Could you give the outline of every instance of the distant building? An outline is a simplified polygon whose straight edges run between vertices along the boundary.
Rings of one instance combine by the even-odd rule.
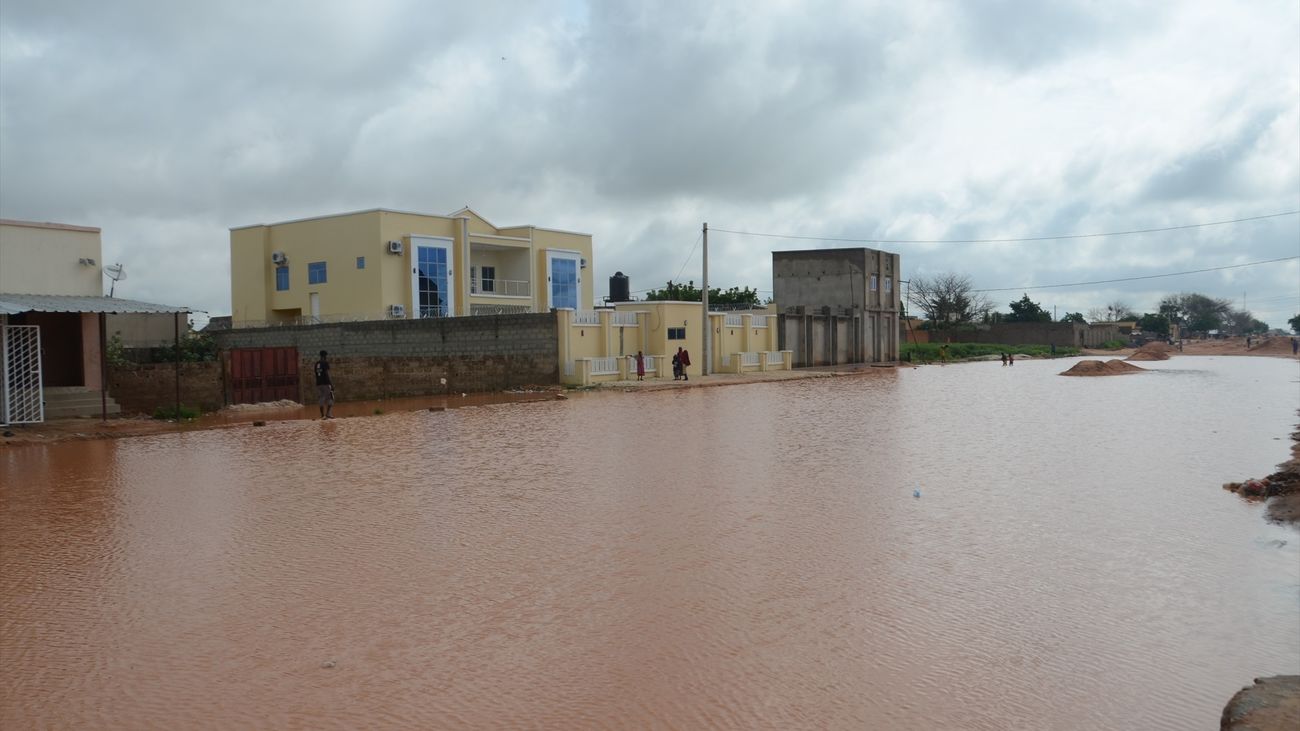
[[[408,319],[546,311],[557,308],[586,309],[594,302],[592,278],[587,274],[594,265],[591,235],[529,225],[497,227],[467,207],[446,216],[376,209],[231,229],[232,324],[233,328],[355,320]]]
[[[871,362],[892,362],[898,360],[899,334],[898,320],[901,311],[899,255],[869,248],[843,248],[773,252],[773,297],[779,317],[780,350],[793,350],[795,367]]]

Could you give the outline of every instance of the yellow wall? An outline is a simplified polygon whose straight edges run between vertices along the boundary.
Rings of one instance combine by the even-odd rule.
[[[377,244],[383,256],[382,277],[383,302],[381,316],[387,317],[387,307],[398,303],[407,306],[407,319],[417,317],[412,296],[412,271],[415,254],[411,236],[450,240],[444,242],[450,250],[449,265],[452,275],[454,314],[465,314],[465,297],[461,289],[465,286],[461,272],[463,257],[463,244],[460,220],[452,218],[395,212],[383,212],[380,227],[382,235]],[[402,241],[404,246],[403,255],[387,254],[387,241]]]
[[[535,256],[534,262],[535,274],[534,301],[537,308],[542,311],[551,307],[549,287],[547,280],[547,259],[549,250],[576,252],[580,258],[585,258],[588,263],[587,267],[579,269],[578,310],[586,310],[595,306],[594,289],[594,263],[591,237],[587,235],[539,228],[533,228],[532,233]]]
[[[318,293],[321,318],[361,316],[381,311],[378,269],[372,266],[383,251],[378,245],[379,215],[376,211],[347,216],[311,220],[271,227],[264,258],[270,308],[274,310],[298,310],[304,315],[311,315],[310,294]],[[274,290],[274,268],[269,257],[272,251],[283,251],[288,259],[289,290],[281,292]],[[326,282],[308,284],[308,265],[315,262],[326,262]],[[356,269],[357,256],[365,256],[366,269]]]
[[[274,287],[274,273],[268,261],[270,251],[265,242],[270,232],[267,226],[231,230],[231,249],[230,254],[232,305],[232,323],[271,320],[268,310],[268,290]]]
[[[615,309],[619,311],[644,311],[648,314],[641,320],[646,324],[641,328],[645,353],[670,359],[679,347],[685,348],[691,360],[691,365],[687,370],[687,375],[698,375],[702,373],[703,363],[702,304],[689,302],[633,302],[616,304]],[[668,340],[668,329],[684,327],[687,331],[685,340]],[[670,373],[672,368],[669,364],[664,371]]]
[[[14,221],[0,221],[0,292],[15,294],[38,294],[100,296],[104,295],[100,230],[95,228],[63,226],[58,224],[32,224]],[[94,260],[93,265],[79,263],[81,259]]]

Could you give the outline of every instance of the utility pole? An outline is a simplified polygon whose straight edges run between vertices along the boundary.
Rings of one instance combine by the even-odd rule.
[[[703,222],[702,239],[703,244],[702,253],[703,269],[702,273],[703,345],[702,375],[710,375],[711,353],[711,338],[712,330],[709,315],[708,251],[708,229],[707,222]]]

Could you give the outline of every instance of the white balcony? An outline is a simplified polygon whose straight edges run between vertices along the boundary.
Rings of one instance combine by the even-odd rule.
[[[476,278],[471,280],[471,295],[514,297],[531,297],[531,289],[530,282],[523,280],[515,280],[495,278],[489,279],[482,279]]]

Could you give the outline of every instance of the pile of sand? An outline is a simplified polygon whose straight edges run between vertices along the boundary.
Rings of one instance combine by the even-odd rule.
[[[1082,360],[1060,375],[1069,376],[1103,376],[1145,372],[1145,369],[1130,364],[1118,359],[1114,359],[1105,362],[1098,360]]]
[[[1136,351],[1126,359],[1130,361],[1157,361],[1168,360],[1170,357],[1168,353],[1154,350],[1148,350],[1144,348]]]
[[[1167,343],[1159,341],[1153,341],[1145,344],[1129,356],[1127,360],[1134,361],[1150,361],[1169,360],[1172,349]]]

